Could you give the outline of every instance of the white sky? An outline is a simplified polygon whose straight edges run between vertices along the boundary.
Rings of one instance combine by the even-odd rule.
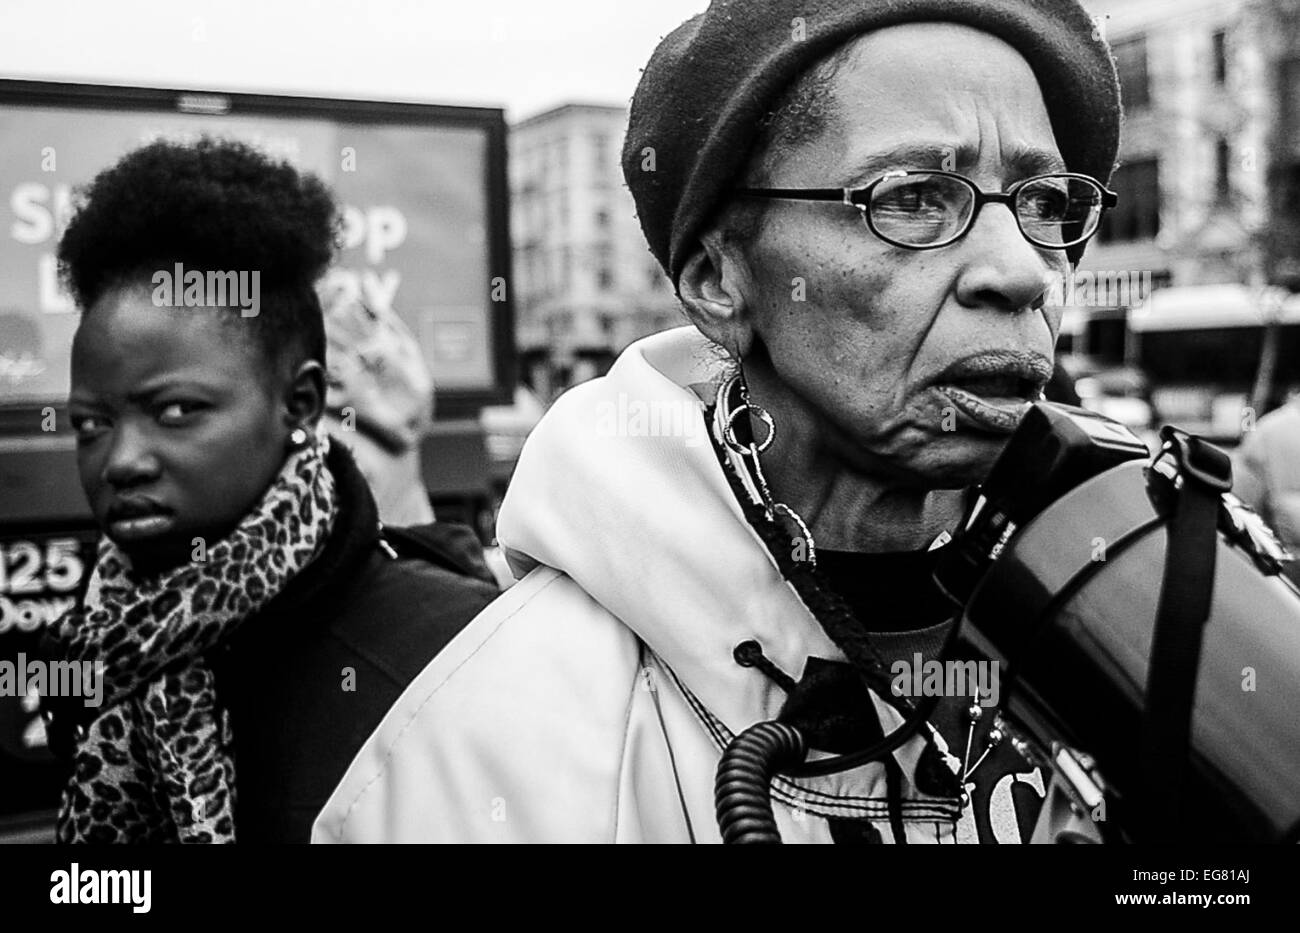
[[[653,48],[664,34],[708,4],[703,0],[266,0],[0,0],[0,77],[369,98],[505,107],[512,122],[566,101],[626,103]]]

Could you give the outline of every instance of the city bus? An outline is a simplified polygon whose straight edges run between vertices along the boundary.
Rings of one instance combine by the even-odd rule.
[[[1300,385],[1300,297],[1236,284],[1160,288],[1128,313],[1125,362],[1143,372],[1150,381],[1152,402],[1158,422],[1174,424],[1223,444],[1234,445],[1258,418],[1284,402]],[[1272,371],[1265,386],[1256,388],[1264,356],[1266,325],[1274,322],[1276,342]],[[1258,390],[1264,400],[1258,411],[1251,407],[1251,400]]]

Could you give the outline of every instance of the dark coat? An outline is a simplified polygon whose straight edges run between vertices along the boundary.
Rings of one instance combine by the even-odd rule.
[[[357,752],[410,681],[499,592],[476,539],[465,526],[433,524],[402,529],[381,527],[372,494],[349,454],[334,444],[327,462],[336,480],[341,507],[325,550],[260,613],[245,621],[213,661],[219,701],[230,710],[235,742],[236,788],[236,839],[240,842],[308,842],[313,821]]]
[[[350,454],[340,445],[332,445],[327,463],[336,481],[340,509],[325,549],[260,612],[241,623],[234,635],[210,654],[219,703],[229,710],[234,739],[237,842],[309,842],[312,823],[355,755],[408,684],[459,631],[499,594],[474,534],[466,527],[439,523],[405,528],[382,528],[372,494]],[[74,752],[77,721],[97,712],[70,704],[44,704],[52,750],[66,758]]]

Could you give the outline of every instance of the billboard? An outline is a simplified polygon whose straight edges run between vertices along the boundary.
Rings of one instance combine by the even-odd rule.
[[[416,335],[435,381],[443,411],[448,403],[508,401],[512,374],[513,331],[508,290],[504,133],[503,113],[485,109],[75,86],[0,81],[0,405],[62,402],[67,393],[70,343],[78,315],[58,280],[56,249],[79,188],[130,150],[157,139],[192,140],[204,135],[241,139],[318,176],[332,188],[343,211],[343,243],[329,286],[361,292],[371,304],[392,307]]]

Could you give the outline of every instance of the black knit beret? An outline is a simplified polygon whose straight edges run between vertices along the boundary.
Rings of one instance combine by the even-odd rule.
[[[1069,169],[1109,181],[1118,148],[1121,112],[1118,82],[1111,54],[1087,13],[1073,0],[713,0],[708,9],[680,26],[661,42],[644,70],[632,102],[622,156],[624,176],[636,202],[640,223],[653,253],[676,284],[695,235],[707,223],[748,161],[761,121],[787,87],[806,70],[858,35],[897,24],[935,21],[967,25],[1001,38],[1021,53],[1037,76],[1059,149]]]

